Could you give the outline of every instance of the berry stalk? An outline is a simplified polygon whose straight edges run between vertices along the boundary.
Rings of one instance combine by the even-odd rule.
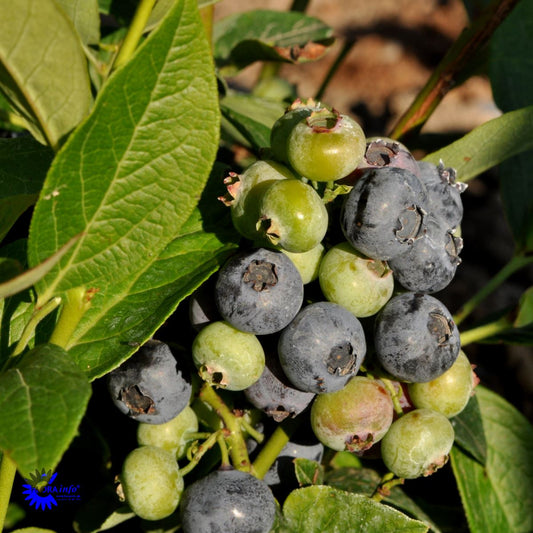
[[[288,418],[278,425],[278,426],[257,456],[253,464],[254,475],[260,479],[264,477],[276,459],[283,448],[289,441],[291,437],[299,425],[300,421],[294,418]]]
[[[58,321],[50,338],[50,343],[60,346],[66,349],[74,331],[82,317],[89,308],[91,304],[91,300],[95,290],[87,290],[84,288],[76,288],[67,291],[63,306]]]
[[[141,0],[138,6],[131,24],[125,37],[121,47],[115,59],[112,69],[114,70],[119,67],[128,62],[135,50],[142,36],[156,0]]]
[[[200,390],[199,397],[211,406],[221,418],[229,432],[227,437],[230,447],[230,455],[234,469],[251,472],[252,468],[241,429],[241,422],[239,418],[234,415],[220,397],[208,383],[205,383]]]

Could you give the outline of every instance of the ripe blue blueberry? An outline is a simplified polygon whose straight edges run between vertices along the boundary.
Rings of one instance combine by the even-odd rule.
[[[265,368],[259,380],[243,391],[248,401],[255,407],[263,411],[277,422],[280,422],[289,416],[294,417],[304,411],[316,395],[310,392],[306,392],[296,389],[290,382],[284,374],[279,362],[277,355],[267,352]]]
[[[391,167],[402,168],[409,171],[418,177],[419,173],[417,162],[409,150],[402,144],[392,139],[380,137],[376,138],[367,139],[365,154],[363,160],[358,166],[358,170],[362,170],[370,168],[374,168]]]
[[[350,192],[343,206],[341,214],[341,226],[346,238],[354,248],[373,259],[388,260],[404,252],[411,243],[423,234],[426,198],[424,187],[418,178],[410,172],[400,168],[382,167],[367,171],[356,183]]]
[[[266,483],[248,473],[237,470],[218,470],[212,472],[189,486],[184,493],[180,505],[183,533],[268,533],[271,529],[274,522],[276,510],[275,501],[271,491]]]
[[[428,215],[425,222],[426,227],[424,235],[418,239],[403,253],[395,257],[388,262],[394,273],[394,278],[407,290],[426,293],[433,293],[444,289],[454,278],[457,267],[461,261],[459,254],[462,248],[462,239],[455,236],[447,229],[448,225],[441,219]]]
[[[466,189],[467,185],[461,182],[457,182],[455,169],[451,168],[445,168],[442,162],[438,165],[422,161],[418,163],[420,171],[420,179],[426,188],[428,199],[428,207],[430,211],[445,221],[450,230],[454,229],[460,225],[463,214],[463,206],[461,197],[461,193]]]
[[[409,382],[425,382],[430,381],[441,375],[453,365],[460,351],[460,343],[459,332],[447,308],[438,299],[426,294],[408,292],[394,297],[385,305],[376,318],[374,341],[376,357],[382,367],[396,379]]]
[[[221,315],[229,324],[242,331],[259,335],[270,334],[281,330],[291,321],[300,309],[303,299],[303,283],[298,270],[286,255],[277,251],[260,248],[239,253],[231,258],[220,270],[215,288],[215,301]]]
[[[161,424],[167,422],[175,417],[188,405],[192,389],[189,373],[183,364],[175,358],[168,345],[156,340],[150,340],[131,357],[118,368],[111,372],[108,377],[108,389],[114,403],[121,412],[138,421],[150,424]]]
[[[351,377],[357,373],[366,353],[366,342],[362,326],[358,319],[343,307],[331,302],[318,302],[306,306],[281,333],[278,345],[278,352],[281,365],[286,376],[294,386],[303,391],[318,393],[332,392],[341,389]]]

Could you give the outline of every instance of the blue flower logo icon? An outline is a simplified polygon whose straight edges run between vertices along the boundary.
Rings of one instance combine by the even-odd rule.
[[[52,473],[50,469],[47,473],[43,468],[41,472],[37,469],[34,474],[30,474],[30,479],[25,479],[28,483],[23,485],[23,494],[26,495],[25,500],[29,501],[30,506],[33,505],[38,510],[43,510],[46,508],[51,509],[53,505],[57,506],[57,503],[53,495],[50,493],[45,494],[42,490],[48,485],[52,484],[58,473]]]

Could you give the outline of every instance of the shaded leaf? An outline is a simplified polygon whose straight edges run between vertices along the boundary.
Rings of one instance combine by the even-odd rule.
[[[296,458],[293,460],[294,464],[296,477],[300,486],[309,485],[319,485],[323,483],[324,475],[324,468],[319,462],[303,458]]]
[[[23,270],[22,266],[18,260],[7,257],[0,257],[0,287],[2,282],[12,279],[21,274]]]
[[[515,155],[533,148],[533,106],[529,106],[522,109],[510,112],[491,120],[476,128],[457,141],[441,149],[426,156],[424,160],[438,164],[441,159],[447,167],[456,168],[459,181],[467,182],[488,169],[497,165]],[[512,177],[502,172],[501,178],[504,182]]]
[[[23,212],[37,201],[39,191],[40,191],[54,155],[53,151],[29,137],[21,137],[9,139],[0,139],[0,240],[2,240],[12,226]]]
[[[481,413],[476,394],[469,401],[466,407],[461,413],[450,420],[455,432],[455,444],[460,446],[464,452],[468,453],[481,464],[485,464],[487,457],[487,445],[483,425]]]
[[[283,512],[286,529],[292,533],[344,533],[348,531],[352,533],[381,533],[385,531],[404,532],[423,532],[428,531],[428,527],[421,522],[409,518],[398,511],[386,505],[376,502],[365,496],[351,493],[325,486],[312,486],[292,491],[283,504]]]
[[[526,326],[533,323],[533,287],[529,287],[521,296],[518,308],[518,312],[516,318],[514,322],[514,326],[518,328]]]
[[[136,52],[132,60],[114,74],[101,92],[90,117],[70,138],[54,161],[35,209],[29,239],[29,263],[34,265],[79,231],[85,232],[73,251],[36,286],[40,302],[71,288],[82,286],[98,291],[72,338],[70,348],[82,342],[83,348],[72,353],[77,357],[89,358],[80,365],[91,373],[94,360],[106,371],[120,363],[133,350],[122,345],[133,339],[123,337],[124,331],[135,331],[135,340],[145,341],[163,319],[160,307],[169,297],[173,306],[193,289],[186,285],[178,271],[160,273],[162,266],[172,267],[190,252],[202,251],[209,236],[199,235],[197,242],[184,227],[197,203],[208,176],[218,147],[219,115],[216,82],[208,44],[195,0],[175,3],[171,12]],[[199,279],[202,275],[201,269],[188,263],[184,277]],[[88,342],[97,341],[103,352],[88,350]],[[160,287],[174,282],[172,297]],[[139,313],[152,318],[143,324]],[[201,257],[213,260],[211,250]],[[152,300],[145,299],[149,293],[154,295]]]
[[[127,505],[120,502],[117,496],[116,492],[112,486],[106,486],[93,497],[82,505],[75,515],[74,525],[77,533],[94,533],[110,529],[136,516]]]
[[[32,286],[45,276],[76,243],[81,238],[81,234],[72,238],[55,253],[38,265],[22,273],[11,279],[0,284],[0,299],[9,297]]]
[[[20,473],[25,477],[37,469],[54,470],[71,441],[74,437],[89,400],[91,389],[87,379],[65,350],[56,345],[42,345],[27,353],[17,365],[0,375],[0,448],[15,462]]]
[[[487,441],[487,458],[485,467],[455,446],[451,454],[453,469],[472,533],[526,533],[533,530],[533,496],[531,490],[533,483],[533,450],[531,446],[533,439],[533,429],[524,416],[502,398],[494,393],[482,387],[478,387],[476,395],[478,399]]]
[[[231,15],[218,21],[214,28],[214,52],[215,60],[223,75],[231,75],[250,64],[260,60],[289,62],[294,63],[319,59],[333,42],[333,32],[327,25],[315,18],[293,11],[288,12],[268,10],[253,10]]]
[[[11,103],[13,110],[23,118],[28,128],[37,140],[54,148],[58,147],[61,140],[87,115],[92,101],[85,57],[77,34],[65,13],[51,0],[22,0],[15,2],[3,2],[0,20],[0,89]]]
[[[264,99],[248,94],[241,94],[230,91],[221,101],[220,105],[223,116],[223,129],[236,140],[242,144],[257,150],[270,146],[270,131],[275,121],[284,114],[285,107],[282,103]]]
[[[491,41],[489,71],[495,102],[502,111],[506,112],[533,105],[533,95],[530,89],[533,82],[533,58],[530,51],[533,46],[533,2],[521,1],[517,5],[495,33]],[[516,242],[518,250],[533,251],[533,184],[531,178],[531,161],[533,151],[530,151],[503,163],[500,168],[501,184],[501,195],[505,212]],[[533,127],[528,134],[520,139],[522,143],[533,136]]]

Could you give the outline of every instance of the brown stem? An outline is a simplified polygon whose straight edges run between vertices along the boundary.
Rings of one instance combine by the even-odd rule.
[[[390,138],[399,139],[407,134],[420,130],[447,93],[454,87],[458,76],[487,43],[491,36],[520,0],[493,0],[474,22],[471,26],[466,28],[449,50],[416,98],[400,119],[390,134]]]

